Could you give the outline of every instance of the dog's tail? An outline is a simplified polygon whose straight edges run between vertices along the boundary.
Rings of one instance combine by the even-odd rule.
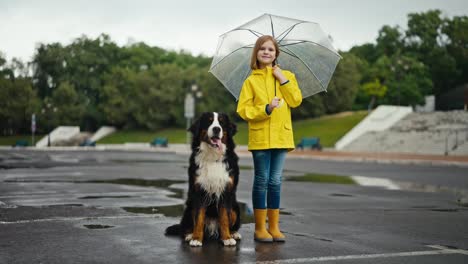
[[[165,235],[168,236],[181,236],[182,232],[181,226],[180,224],[176,224],[171,226],[170,226],[166,228]]]

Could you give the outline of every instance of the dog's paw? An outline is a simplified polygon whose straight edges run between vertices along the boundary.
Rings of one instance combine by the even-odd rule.
[[[231,234],[231,238],[232,238],[236,240],[241,240],[242,236],[241,237],[240,233],[236,232],[234,232]]]
[[[225,247],[226,246],[235,246],[237,242],[236,241],[235,239],[231,238],[230,239],[224,240],[222,240],[222,241]]]
[[[185,237],[185,241],[188,242],[192,240],[193,235],[191,232],[189,235],[188,233]]]
[[[197,240],[193,240],[193,239],[189,242],[190,246],[194,247],[198,247],[202,246],[202,242]]]

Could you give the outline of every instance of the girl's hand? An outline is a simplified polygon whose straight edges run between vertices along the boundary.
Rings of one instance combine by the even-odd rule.
[[[282,71],[279,66],[278,64],[273,67],[273,74],[274,76],[281,84],[287,81],[286,77],[283,75]]]
[[[274,97],[276,98],[273,98],[269,106],[271,108],[268,110],[272,110],[270,112],[275,108],[277,108],[279,106],[280,100],[278,97]]]

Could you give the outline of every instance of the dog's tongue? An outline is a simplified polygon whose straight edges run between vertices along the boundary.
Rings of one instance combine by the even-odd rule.
[[[220,147],[221,149],[221,139],[217,138],[213,138],[212,140],[213,144],[215,144],[219,150]]]

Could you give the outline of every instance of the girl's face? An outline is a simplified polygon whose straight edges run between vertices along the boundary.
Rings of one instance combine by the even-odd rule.
[[[266,67],[267,66],[272,66],[273,62],[276,58],[276,50],[274,45],[272,41],[268,40],[262,44],[257,54],[257,59],[259,63],[259,68],[262,69]]]

